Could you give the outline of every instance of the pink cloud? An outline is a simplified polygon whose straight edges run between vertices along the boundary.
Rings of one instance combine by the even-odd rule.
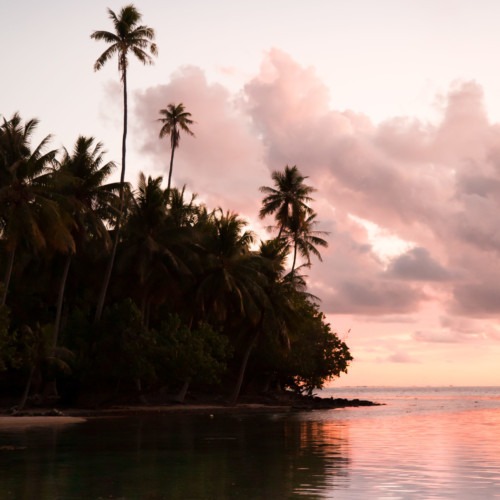
[[[417,363],[419,362],[415,357],[410,354],[406,352],[401,351],[397,351],[387,357],[386,361],[393,363]]]
[[[208,82],[202,70],[194,67],[184,67],[174,74],[169,83],[150,88],[135,95],[136,128],[142,139],[142,151],[153,160],[158,174],[166,175],[170,154],[168,137],[160,141],[158,137],[160,126],[156,120],[159,116],[159,110],[167,107],[169,103],[183,103],[196,123],[192,127],[195,137],[181,136],[180,148],[176,151],[173,178],[174,185],[180,186],[187,184],[189,189],[200,194],[211,208],[221,205],[230,206],[232,210],[258,212],[259,201],[255,194],[267,175],[262,159],[264,155],[264,148],[259,139],[251,129],[248,118],[241,110],[238,101],[220,84]]]
[[[235,210],[256,221],[260,203],[259,185],[271,185],[270,173],[287,165],[297,165],[317,189],[314,205],[323,230],[329,231],[329,248],[321,251],[325,261],[309,269],[311,291],[322,298],[325,311],[331,314],[355,314],[364,317],[417,317],[418,312],[433,301],[439,301],[438,307],[449,316],[497,317],[500,313],[500,294],[497,290],[500,272],[500,234],[498,220],[500,209],[500,126],[490,123],[484,105],[482,88],[475,82],[455,82],[449,93],[440,97],[441,121],[428,124],[412,117],[396,117],[377,126],[361,113],[350,110],[333,110],[330,105],[330,91],[311,67],[302,67],[286,54],[274,48],[266,54],[259,73],[249,80],[240,94],[235,95],[219,84],[208,82],[200,68],[183,67],[168,82],[135,95],[135,126],[141,133],[142,153],[154,163],[157,174],[164,173],[168,163],[169,143],[158,139],[157,111],[171,102],[183,102],[197,123],[194,127],[196,138],[182,137],[174,171],[174,185],[187,184],[189,189],[201,193],[211,208],[218,205]],[[412,243],[406,252],[387,261],[375,252],[366,230],[351,220],[349,214],[377,223],[384,231]],[[449,341],[455,338],[451,330],[437,323],[435,333],[417,333],[413,339]]]

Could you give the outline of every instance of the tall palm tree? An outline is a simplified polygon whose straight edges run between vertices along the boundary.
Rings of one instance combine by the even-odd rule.
[[[279,229],[278,238],[280,238],[284,230],[290,227],[291,224],[298,224],[299,220],[311,214],[312,211],[308,204],[312,199],[309,195],[315,191],[314,188],[303,183],[307,177],[302,175],[296,166],[290,167],[287,164],[283,172],[274,170],[271,176],[274,182],[274,187],[261,186],[260,191],[266,195],[262,201],[262,207],[259,213],[259,217],[263,218],[269,215],[274,215]]]
[[[175,149],[179,146],[180,140],[180,132],[182,131],[194,137],[194,133],[188,127],[194,123],[191,119],[191,113],[186,111],[183,102],[177,105],[169,104],[166,109],[161,109],[159,114],[163,116],[157,120],[163,124],[160,130],[159,137],[162,138],[168,135],[170,136],[171,152],[170,164],[167,188],[167,193],[170,193],[172,170],[173,172],[173,164]]]
[[[50,173],[50,167],[54,161],[57,151],[43,152],[51,136],[46,136],[32,152],[31,145],[31,137],[38,124],[36,119],[29,120],[23,125],[20,115],[16,113],[9,121],[5,120],[0,129],[0,175],[2,182],[0,189],[0,235],[8,256],[8,261],[5,269],[4,286],[1,304],[5,304],[17,250],[22,245],[26,247],[33,253],[48,248],[64,253],[74,252],[75,244],[70,231],[71,222],[61,210],[60,204],[56,201]]]
[[[118,15],[110,9],[108,9],[109,18],[113,21],[114,32],[104,31],[96,31],[92,33],[91,38],[98,41],[104,41],[110,45],[94,63],[94,71],[100,70],[109,59],[116,55],[118,59],[118,68],[123,86],[123,126],[122,149],[122,161],[120,181],[120,209],[115,228],[115,238],[112,251],[106,272],[96,312],[96,321],[100,320],[116,255],[116,249],[118,244],[121,220],[124,207],[124,197],[126,158],[127,116],[128,112],[127,103],[127,79],[128,57],[129,53],[133,54],[144,65],[153,63],[152,55],[157,55],[157,47],[154,42],[155,33],[152,28],[140,24],[142,16],[135,6],[131,4],[122,8]]]

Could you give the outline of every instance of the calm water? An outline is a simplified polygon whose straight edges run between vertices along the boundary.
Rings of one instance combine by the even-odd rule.
[[[237,499],[333,498],[338,499],[479,499],[500,498],[500,388],[392,389],[384,388],[336,389],[335,396],[370,399],[386,404],[379,407],[289,413],[229,415],[178,415],[132,418],[92,419],[85,423],[47,428],[9,429],[0,427],[0,498],[7,499]]]

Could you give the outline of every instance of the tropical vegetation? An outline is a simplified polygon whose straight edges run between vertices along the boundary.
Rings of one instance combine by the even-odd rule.
[[[184,400],[188,394],[206,394],[235,403],[244,394],[296,392],[309,394],[346,370],[352,358],[346,343],[333,332],[320,309],[320,301],[308,292],[304,270],[312,265],[311,255],[321,259],[319,247],[327,247],[326,233],[317,230],[317,216],[312,207],[314,189],[295,165],[272,173],[273,187],[261,187],[264,196],[260,217],[274,216],[271,236],[264,240],[249,230],[244,216],[220,207],[210,208],[172,183],[173,158],[182,131],[192,136],[193,119],[182,103],[160,110],[162,126],[159,137],[170,135],[171,156],[166,189],[161,178],[140,173],[135,189],[125,178],[127,119],[127,59],[129,52],[147,64],[156,52],[153,29],[140,25],[141,16],[132,4],[118,13],[108,10],[115,32],[95,31],[91,37],[110,44],[94,65],[96,70],[116,54],[124,92],[124,123],[120,182],[109,182],[117,165],[109,160],[102,144],[92,137],[79,136],[72,150],[50,148],[50,135],[34,145],[32,138],[39,120],[23,120],[18,112],[0,124],[0,274],[0,392],[21,406],[56,398],[66,404],[103,403],[123,398],[139,401]]]

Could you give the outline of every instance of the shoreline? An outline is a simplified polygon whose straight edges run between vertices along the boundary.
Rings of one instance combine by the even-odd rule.
[[[356,399],[350,400],[339,398],[331,398],[307,397],[302,400],[291,402],[284,404],[264,402],[243,402],[236,405],[231,405],[220,403],[175,403],[152,405],[143,404],[135,405],[116,405],[99,408],[70,408],[62,410],[51,408],[30,408],[17,413],[0,413],[0,430],[7,428],[24,428],[33,426],[58,425],[81,423],[93,418],[104,418],[182,414],[201,414],[205,413],[211,416],[215,414],[283,412],[314,410],[323,410],[372,406],[377,406],[381,404],[370,401]]]

